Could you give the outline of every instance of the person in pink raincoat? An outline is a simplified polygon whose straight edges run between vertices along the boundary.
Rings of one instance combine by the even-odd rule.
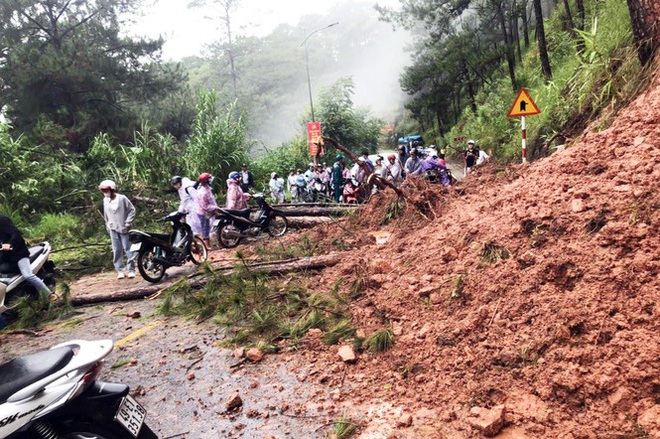
[[[211,189],[213,178],[211,174],[207,172],[205,172],[199,175],[196,189],[197,191],[197,216],[199,220],[201,228],[201,236],[208,249],[210,246],[210,240],[209,242],[211,219],[215,213],[218,207],[214,196]]]
[[[241,174],[234,171],[229,174],[229,178],[227,180],[227,195],[226,208],[233,210],[240,210],[248,208],[247,201],[250,197],[250,194],[244,193],[239,184],[241,179]]]

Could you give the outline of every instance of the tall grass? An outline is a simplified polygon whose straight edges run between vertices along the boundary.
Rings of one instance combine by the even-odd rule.
[[[182,158],[181,168],[189,175],[196,176],[203,172],[209,172],[224,181],[230,172],[239,170],[241,163],[246,162],[252,145],[247,133],[247,126],[244,113],[239,112],[237,105],[234,103],[227,108],[224,114],[219,114],[216,105],[216,94],[213,92],[201,94],[197,108],[197,115],[194,122],[191,135],[187,142],[186,149]]]

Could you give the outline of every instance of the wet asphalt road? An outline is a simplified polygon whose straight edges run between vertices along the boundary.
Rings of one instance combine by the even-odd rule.
[[[240,361],[232,357],[232,351],[217,346],[225,338],[219,327],[210,321],[199,324],[176,317],[165,318],[155,313],[159,299],[152,301],[139,301],[120,304],[112,303],[78,309],[80,314],[50,327],[36,336],[21,333],[0,335],[0,361],[4,362],[18,355],[30,353],[73,339],[110,339],[115,340],[116,348],[107,358],[99,379],[129,384],[137,400],[148,412],[146,423],[162,438],[208,439],[213,438],[305,438],[326,437],[333,422],[339,415],[330,397],[331,388],[299,378],[305,367],[296,356],[267,355],[262,362],[256,364],[247,362],[237,367],[231,367]],[[237,390],[244,404],[238,411],[228,413],[225,406],[226,399]],[[127,317],[137,312],[141,313],[139,318]]]

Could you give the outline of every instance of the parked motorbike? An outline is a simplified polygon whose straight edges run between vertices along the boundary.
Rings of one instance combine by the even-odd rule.
[[[280,212],[274,209],[266,200],[262,192],[252,196],[260,208],[254,217],[254,221],[250,218],[251,210],[248,208],[241,210],[234,210],[219,208],[216,213],[216,218],[213,223],[211,235],[216,234],[221,246],[228,248],[236,247],[240,242],[242,238],[252,237],[256,236],[265,231],[271,236],[275,237],[284,235],[288,228],[288,222],[285,216]]]
[[[445,167],[446,168],[434,169],[427,170],[423,177],[432,183],[440,183],[446,186],[452,185],[457,182],[456,178],[454,177],[449,169]]]
[[[21,274],[15,262],[6,262],[2,261],[0,264],[0,314],[13,308],[12,302],[17,298],[23,296],[32,296],[37,297],[38,293],[32,285],[26,282],[24,278]],[[29,248],[29,259],[32,272],[42,279],[47,286],[52,289],[55,285],[54,274],[55,266],[53,262],[49,260],[49,255],[51,251],[51,245],[47,242],[43,242],[38,245]]]
[[[137,252],[136,263],[140,275],[146,280],[153,283],[158,282],[164,277],[166,269],[173,266],[180,266],[191,260],[196,266],[207,260],[208,252],[203,240],[198,236],[194,235],[189,225],[185,222],[186,212],[175,211],[159,220],[161,222],[169,222],[173,225],[171,234],[152,233],[136,230],[129,230],[129,238],[132,243],[129,251]]]
[[[113,350],[113,342],[109,340],[88,341],[74,340],[53,347],[47,350],[16,358],[0,366],[0,437],[10,439],[88,439],[159,439],[144,422],[147,412],[129,394],[129,387],[122,384],[101,382],[96,379],[101,369],[104,358]]]

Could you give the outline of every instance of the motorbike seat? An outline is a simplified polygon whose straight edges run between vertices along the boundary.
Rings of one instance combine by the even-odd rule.
[[[9,397],[21,389],[30,385],[65,367],[73,356],[73,351],[71,345],[44,351],[16,358],[6,363],[0,365],[0,404],[5,403]]]
[[[247,209],[238,210],[226,209],[222,209],[220,210],[228,213],[230,213],[229,214],[249,219],[250,213],[251,212],[250,208],[245,208]]]
[[[0,258],[0,278],[5,279],[14,277],[20,274],[17,264],[17,262],[10,259],[4,258]],[[37,245],[29,248],[29,257],[30,263],[34,262],[44,251],[44,245]]]
[[[169,242],[172,235],[168,234],[154,233],[150,233],[150,234],[153,238],[167,242]]]

